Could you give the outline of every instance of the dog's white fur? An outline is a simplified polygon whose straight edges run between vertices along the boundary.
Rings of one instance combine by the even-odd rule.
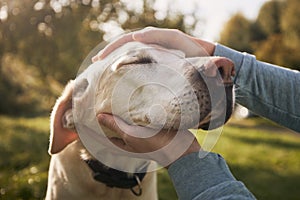
[[[91,170],[82,159],[80,155],[80,151],[83,147],[80,141],[76,140],[70,144],[58,154],[52,155],[49,171],[48,186],[46,200],[53,200],[57,199],[62,200],[76,200],[89,199],[87,200],[110,199],[157,199],[156,173],[154,172],[147,173],[141,184],[142,184],[142,195],[138,197],[133,194],[129,189],[112,188],[94,180],[92,176]]]
[[[79,139],[77,133],[73,133],[71,130],[62,134],[56,130],[57,124],[59,123],[64,124],[63,119],[58,118],[63,115],[58,112],[65,112],[70,106],[70,100],[73,92],[74,82],[70,82],[66,87],[61,97],[57,101],[53,109],[51,116],[51,133],[49,153],[51,154],[51,158],[48,176],[48,185],[47,189],[46,200],[75,200],[90,199],[88,200],[99,199],[157,199],[156,172],[148,172],[141,183],[142,193],[141,197],[136,196],[128,189],[123,189],[107,187],[106,185],[94,180],[91,170],[83,160],[83,156],[90,158],[91,156],[89,155]],[[151,163],[150,165],[155,165],[155,163]],[[139,188],[133,188],[137,190]]]
[[[73,101],[73,110],[76,114],[77,120],[86,125],[97,128],[96,114],[103,112],[117,114],[128,123],[148,126],[152,128],[169,128],[176,129],[197,127],[211,119],[212,115],[203,110],[203,116],[199,117],[199,113],[194,110],[200,109],[199,103],[205,107],[209,107],[212,105],[204,103],[209,97],[209,93],[200,80],[192,75],[198,71],[202,71],[198,67],[205,67],[205,63],[209,62],[210,58],[194,58],[187,61],[181,51],[167,50],[157,47],[152,47],[139,43],[129,43],[126,47],[122,47],[106,59],[95,63],[76,79],[76,83],[72,82],[68,85],[54,107],[51,118],[51,132],[50,151],[53,155],[50,163],[47,194],[46,199],[128,199],[157,199],[156,182],[156,172],[147,173],[142,183],[143,191],[142,196],[137,197],[128,189],[111,188],[94,180],[90,169],[82,159],[81,154],[84,148],[75,132],[70,131],[65,134],[56,131],[57,124],[62,123],[67,127],[72,128],[69,117],[63,118],[63,114],[56,114],[60,107],[65,107],[64,113],[71,107],[71,101]],[[124,165],[129,171],[143,165],[146,161],[126,162],[126,158],[113,157],[109,154],[103,153],[106,157],[117,165]],[[139,59],[150,56],[156,62],[139,64]],[[86,113],[83,108],[91,107],[91,102],[94,102],[94,110]],[[118,135],[106,129],[105,134],[110,137]],[[158,83],[158,85],[146,85],[150,81]],[[168,91],[160,85],[170,87],[172,91]],[[178,109],[179,103],[183,108],[187,106],[185,110]],[[195,93],[202,92],[203,100],[199,99],[200,94]],[[117,81],[124,80],[121,84]],[[222,113],[223,109],[217,109]],[[116,58],[118,54],[123,55]]]

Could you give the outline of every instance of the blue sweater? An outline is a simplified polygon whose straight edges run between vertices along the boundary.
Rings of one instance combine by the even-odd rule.
[[[217,44],[214,54],[216,56],[221,56],[229,58],[234,61],[236,72],[234,79],[236,90],[236,102],[246,107],[257,114],[272,120],[297,132],[300,132],[300,75],[299,71],[290,70],[263,62],[257,61],[254,56],[245,53],[241,53],[227,47]],[[170,165],[168,171],[178,195],[179,199],[185,200],[196,199],[206,200],[220,199],[224,200],[229,199],[235,199],[239,200],[248,199],[256,199],[242,182],[236,180],[231,173],[224,159],[218,154],[205,152],[206,156],[199,156],[202,152],[187,155],[179,159]]]
[[[168,171],[173,183],[179,199],[186,200],[198,199],[205,200],[212,200],[216,199],[229,200],[235,199],[237,200],[252,199],[256,199],[248,190],[243,183],[236,180],[231,173],[224,159],[220,155],[213,153],[208,153],[205,157],[199,156],[200,151],[199,153],[193,153],[185,156],[179,159],[169,166]]]
[[[246,107],[250,110],[259,115],[267,118],[273,121],[297,132],[300,132],[300,72],[295,70],[291,70],[267,63],[257,61],[254,56],[245,53],[241,53],[221,45],[217,45],[214,54],[218,56],[228,57],[235,62],[236,75],[234,78],[234,82],[236,89],[236,102]]]

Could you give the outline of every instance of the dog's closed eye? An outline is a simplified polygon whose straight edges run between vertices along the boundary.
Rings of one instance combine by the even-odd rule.
[[[152,58],[149,56],[137,56],[137,58],[134,62],[128,63],[126,64],[145,64],[156,63],[153,58]]]
[[[112,66],[112,70],[114,71],[120,68],[120,67],[132,65],[136,65],[147,64],[156,63],[156,62],[152,57],[144,55],[128,56],[127,55],[122,57],[118,60]]]

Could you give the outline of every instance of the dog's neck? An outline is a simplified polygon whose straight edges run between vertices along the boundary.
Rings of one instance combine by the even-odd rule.
[[[109,187],[114,187],[126,189],[130,189],[136,196],[140,196],[142,193],[141,182],[145,176],[146,174],[145,172],[141,173],[128,173],[111,168],[110,168],[99,161],[94,159],[89,159],[91,160],[85,160],[86,163],[92,171],[94,180],[95,180],[104,184]],[[148,164],[143,171],[147,171]],[[133,188],[137,186],[137,191]]]
[[[138,172],[135,172],[131,173],[120,170],[115,169],[111,167],[110,167],[96,159],[85,149],[80,141],[77,141],[81,147],[80,150],[80,155],[81,159],[85,162],[92,172],[91,174],[94,180],[107,186],[113,188],[113,187],[125,189],[130,189],[135,196],[140,196],[142,192],[141,183],[145,176],[150,162],[144,163],[142,167],[139,164],[139,167]],[[106,154],[104,155],[108,155],[110,154]]]

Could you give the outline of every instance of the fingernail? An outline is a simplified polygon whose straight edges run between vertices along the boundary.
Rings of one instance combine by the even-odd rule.
[[[132,34],[132,38],[134,41],[138,41],[138,35],[137,37],[138,33],[134,33]]]
[[[98,55],[97,55],[93,57],[92,58],[92,62],[96,62],[98,59]]]
[[[102,60],[103,59],[103,55],[104,49],[100,50],[97,54],[98,55],[95,55],[92,59],[93,62],[97,62],[95,61]]]
[[[143,39],[144,35],[144,33],[142,32],[137,32],[132,34],[132,39],[136,41],[141,41]]]
[[[103,123],[104,122],[106,118],[105,114],[98,114],[97,117],[98,121]]]

